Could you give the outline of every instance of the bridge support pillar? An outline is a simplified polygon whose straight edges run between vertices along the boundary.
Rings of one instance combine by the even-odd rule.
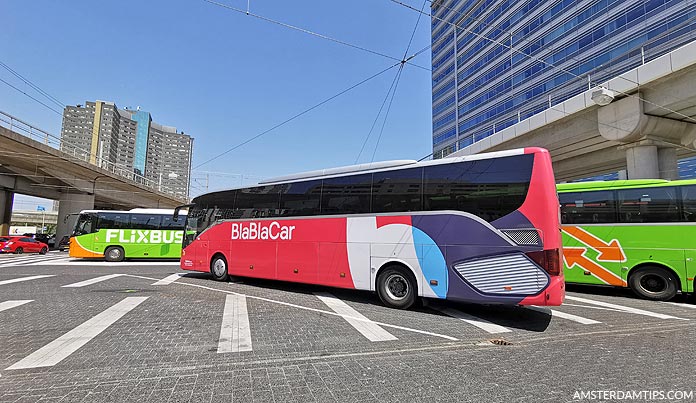
[[[14,194],[15,193],[8,190],[0,190],[0,235],[8,235],[11,221],[11,216],[13,204]]]
[[[70,235],[75,225],[77,219],[77,215],[81,210],[94,209],[94,194],[76,194],[64,193],[59,200],[58,219],[57,225],[56,238],[59,241],[64,235]]]
[[[677,160],[676,147],[660,146],[649,140],[644,140],[639,142],[618,147],[621,150],[625,150],[626,154],[627,170],[627,179],[663,179],[672,180],[679,179]]]

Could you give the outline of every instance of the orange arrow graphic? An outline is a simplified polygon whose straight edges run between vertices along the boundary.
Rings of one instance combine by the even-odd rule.
[[[589,271],[606,283],[610,285],[623,286],[627,286],[627,283],[622,279],[612,272],[585,256],[587,248],[563,247],[563,255],[566,266],[570,268],[576,265],[585,270]]]
[[[599,253],[597,257],[597,261],[622,262],[626,261],[626,257],[619,243],[616,239],[610,241],[608,244],[604,241],[579,227],[571,226],[563,226],[563,231],[585,244]]]

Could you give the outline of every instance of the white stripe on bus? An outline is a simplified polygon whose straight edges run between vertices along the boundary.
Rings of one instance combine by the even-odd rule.
[[[227,295],[225,302],[218,346],[218,353],[226,353],[235,352],[252,351],[252,344],[248,314],[246,297],[242,295]]]
[[[18,278],[7,280],[0,281],[0,285],[4,285],[19,282],[27,281],[44,278],[52,277],[55,275],[34,275],[36,276],[31,276]]]
[[[536,306],[529,306],[526,308],[547,314],[579,323],[585,325],[598,324],[602,322],[595,320],[563,312],[552,309]]]
[[[511,330],[507,328],[502,326],[472,315],[463,312],[452,308],[440,307],[434,307],[434,308],[447,315],[461,320],[476,327],[485,331],[492,334],[511,332]]]
[[[186,273],[175,273],[160,280],[150,285],[167,285],[172,283],[176,281],[182,277],[186,276]]]
[[[380,341],[397,340],[397,338],[341,300],[329,293],[325,292],[316,292],[315,295],[330,308],[335,312],[341,315],[348,323],[369,340],[373,342]],[[363,320],[357,320],[353,318],[359,318]]]
[[[124,274],[109,274],[111,275],[106,275],[75,283],[61,286],[67,288],[78,288],[94,284],[103,281],[118,277]]]
[[[565,298],[569,300],[590,304],[599,306],[603,307],[616,309],[625,312],[630,313],[663,319],[670,319],[687,320],[689,319],[680,318],[670,315],[661,314],[648,311],[636,308],[628,307],[616,304],[604,302],[578,297],[566,295]]]
[[[34,300],[10,300],[8,301],[0,302],[0,312],[13,308],[20,306],[33,301]]]
[[[8,370],[32,368],[54,366],[83,346],[106,329],[115,322],[147,299],[149,297],[128,297],[85,322],[6,369]]]

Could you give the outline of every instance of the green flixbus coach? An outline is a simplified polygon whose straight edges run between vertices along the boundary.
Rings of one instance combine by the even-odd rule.
[[[179,259],[181,255],[185,221],[185,212],[181,212],[181,216],[175,220],[173,216],[175,210],[161,209],[133,209],[129,211],[85,210],[80,212],[73,232],[70,238],[69,256],[83,258],[103,258],[108,261],[121,261],[128,258],[166,258]]]
[[[557,188],[560,200],[565,272],[566,283],[577,283],[628,287],[641,297],[654,300],[670,300],[679,292],[693,293],[696,268],[696,180],[677,180],[673,181],[646,179],[559,184]]]

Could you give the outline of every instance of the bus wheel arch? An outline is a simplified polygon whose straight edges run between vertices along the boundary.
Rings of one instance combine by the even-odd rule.
[[[375,287],[377,294],[382,302],[389,307],[400,309],[407,309],[415,303],[418,296],[418,282],[412,269],[402,262],[395,261],[391,261],[382,265],[377,272],[375,278]]]
[[[106,261],[111,262],[122,262],[125,258],[125,252],[123,247],[116,245],[112,245],[105,248],[104,253],[104,257]]]
[[[681,285],[679,277],[673,269],[660,263],[645,262],[635,266],[629,271],[627,279],[628,286],[636,294],[642,298],[651,300],[666,301],[672,299],[681,289]]]
[[[220,252],[215,252],[211,258],[210,263],[210,272],[213,277],[216,281],[229,281],[229,272],[228,263],[226,258],[224,254]]]

